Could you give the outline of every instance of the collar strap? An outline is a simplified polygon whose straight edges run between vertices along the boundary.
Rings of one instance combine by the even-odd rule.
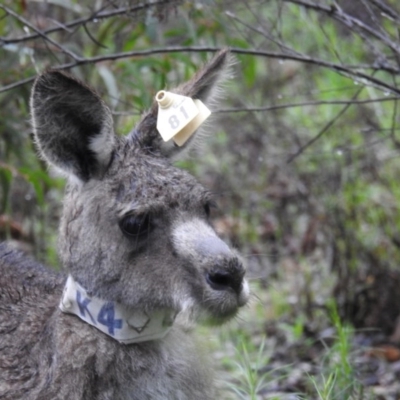
[[[137,343],[152,340],[161,339],[167,334],[174,322],[176,315],[173,311],[160,309],[151,312],[147,312],[131,308],[114,302],[103,300],[97,297],[90,296],[69,274],[59,306],[62,312],[76,315],[82,320],[118,341],[125,344]]]

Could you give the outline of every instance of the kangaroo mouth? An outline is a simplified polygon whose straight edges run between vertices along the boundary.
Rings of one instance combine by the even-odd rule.
[[[234,317],[237,313],[240,307],[245,306],[248,302],[250,293],[247,281],[244,278],[236,290],[231,287],[213,282],[210,285],[206,276],[208,287],[203,297],[202,305],[207,314],[206,321],[214,325],[219,325]]]

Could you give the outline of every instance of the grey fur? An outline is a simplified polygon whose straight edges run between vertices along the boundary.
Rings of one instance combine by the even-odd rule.
[[[147,399],[208,400],[217,398],[213,388],[213,376],[192,331],[192,325],[200,319],[220,323],[232,317],[248,298],[248,288],[244,276],[244,268],[238,255],[218,238],[208,221],[206,213],[211,196],[191,175],[173,166],[170,161],[181,149],[162,143],[155,129],[157,110],[154,105],[128,137],[118,137],[113,134],[111,112],[96,93],[73,78],[56,71],[48,71],[37,78],[32,91],[31,106],[36,143],[43,157],[69,177],[59,235],[59,254],[65,273],[57,274],[0,244],[0,400],[48,400],[52,399],[85,400],[143,400]],[[161,308],[169,308],[179,313],[173,328],[164,339],[129,345],[120,344],[73,315],[63,314],[58,307],[67,272],[92,295],[148,312]],[[177,92],[208,102],[216,85],[224,76],[229,65],[229,54],[226,50],[217,54],[192,80],[178,88]],[[131,228],[141,215],[145,221],[140,236],[130,236],[122,232],[121,226]]]

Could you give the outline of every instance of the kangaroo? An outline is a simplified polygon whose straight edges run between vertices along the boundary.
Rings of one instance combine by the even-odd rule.
[[[68,178],[59,232],[58,251],[63,273],[53,271],[0,244],[0,400],[48,400],[57,399],[80,400],[213,400],[218,398],[213,385],[213,375],[197,342],[193,329],[196,322],[203,321],[219,324],[233,317],[249,298],[248,285],[244,277],[245,269],[239,255],[217,236],[209,221],[212,196],[189,173],[174,166],[173,162],[196,140],[197,131],[182,148],[162,140],[156,129],[158,108],[155,103],[127,137],[114,135],[111,111],[94,91],[71,76],[56,70],[50,70],[37,77],[33,86],[30,104],[35,141],[42,157]],[[228,50],[222,50],[191,79],[173,92],[209,103],[215,96],[216,89],[226,75],[230,63]]]

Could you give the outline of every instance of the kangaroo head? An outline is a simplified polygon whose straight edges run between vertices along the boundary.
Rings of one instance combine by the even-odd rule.
[[[233,316],[239,307],[245,304],[248,298],[248,287],[244,277],[244,268],[238,255],[217,236],[209,221],[209,208],[212,201],[210,194],[190,174],[173,166],[171,161],[190,145],[197,133],[181,148],[168,142],[164,143],[156,129],[157,107],[155,103],[127,137],[115,136],[111,111],[95,92],[72,77],[58,71],[48,71],[37,78],[33,88],[31,103],[35,139],[40,152],[47,161],[68,176],[64,207],[59,236],[59,253],[63,265],[78,283],[92,295],[129,306],[146,310],[165,308],[185,312],[192,320],[202,316],[217,322]],[[221,51],[188,82],[177,88],[175,92],[209,103],[218,84],[226,73],[229,62],[229,52]]]

